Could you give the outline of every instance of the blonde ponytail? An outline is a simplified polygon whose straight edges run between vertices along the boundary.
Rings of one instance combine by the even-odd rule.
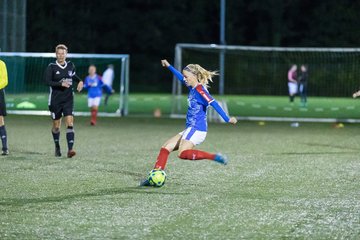
[[[213,82],[212,77],[219,74],[215,71],[209,71],[197,64],[189,64],[183,69],[186,71],[188,71],[195,75],[197,78],[198,82],[207,88],[210,87],[208,86],[209,82]]]

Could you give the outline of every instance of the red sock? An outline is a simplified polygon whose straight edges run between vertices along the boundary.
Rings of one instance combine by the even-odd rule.
[[[180,153],[179,158],[187,160],[201,160],[205,159],[214,160],[215,156],[215,154],[212,154],[204,151],[196,150],[185,150]]]
[[[91,112],[91,123],[96,124],[97,112],[97,110],[96,109],[92,109]]]
[[[166,148],[161,148],[154,167],[155,168],[164,170],[168,159],[168,157],[170,153]]]

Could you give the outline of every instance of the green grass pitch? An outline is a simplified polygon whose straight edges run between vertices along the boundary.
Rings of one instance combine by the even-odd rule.
[[[360,125],[346,123],[344,128],[333,128],[331,124],[302,124],[297,128],[292,128],[289,123],[266,123],[262,127],[254,122],[239,122],[237,126],[218,124],[209,124],[209,132],[206,140],[198,149],[227,154],[230,160],[226,167],[209,161],[186,161],[177,159],[176,153],[171,153],[166,171],[168,176],[165,186],[161,188],[138,188],[138,182],[152,168],[160,146],[167,138],[181,131],[184,126],[184,120],[144,118],[100,118],[97,126],[91,128],[88,118],[77,117],[75,123],[76,138],[75,147],[78,153],[73,159],[55,158],[50,130],[51,122],[50,117],[8,116],[6,120],[11,155],[0,158],[0,239],[360,239],[360,186],[359,137]],[[65,156],[65,132],[62,128],[61,137],[62,150]]]
[[[294,104],[290,104],[287,96],[260,96],[228,95],[221,97],[215,95],[216,100],[226,100],[230,114],[237,116],[274,117],[320,118],[353,119],[360,119],[360,102],[350,97],[346,98],[316,97],[309,97],[307,107],[300,107],[300,98],[296,97]],[[164,115],[169,115],[171,112],[173,97],[169,94],[139,94],[131,93],[129,96],[128,106],[130,115],[144,115],[151,116],[155,109],[160,109]],[[40,93],[34,94],[8,94],[6,100],[9,110],[48,110],[47,104],[48,94]],[[99,112],[115,113],[119,106],[119,95],[115,94],[110,97],[108,106],[100,105]],[[88,112],[87,101],[87,95],[84,93],[81,94],[75,93],[75,111]],[[182,105],[181,113],[185,114],[187,109],[187,95],[182,95],[181,99]],[[36,109],[17,107],[25,102],[35,103]]]

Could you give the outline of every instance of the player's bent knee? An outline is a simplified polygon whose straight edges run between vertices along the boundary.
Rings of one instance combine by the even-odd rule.
[[[183,159],[190,159],[189,156],[189,151],[187,148],[186,150],[180,151],[178,154],[178,158]]]
[[[184,156],[183,152],[181,152],[176,156],[181,159],[186,159],[185,154]]]
[[[174,151],[174,148],[170,147],[166,145],[163,145],[162,148],[163,148],[170,152]]]
[[[167,149],[170,153],[171,152],[175,149],[175,145],[173,143],[169,143],[167,142],[163,144],[162,147],[163,148]]]
[[[69,127],[73,128],[73,124],[74,126],[73,121],[67,121],[66,123],[66,127],[69,128]]]

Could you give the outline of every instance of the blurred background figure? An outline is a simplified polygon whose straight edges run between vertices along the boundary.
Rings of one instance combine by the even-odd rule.
[[[289,95],[290,103],[293,103],[294,101],[295,96],[298,90],[297,77],[297,65],[294,64],[290,69],[288,72],[288,85]]]
[[[102,80],[103,82],[107,87],[105,90],[106,94],[104,102],[105,107],[106,106],[108,102],[110,95],[115,92],[112,87],[114,76],[114,66],[111,64],[109,64],[103,74]]]
[[[94,65],[90,65],[88,71],[89,75],[85,78],[84,89],[88,89],[88,107],[90,108],[91,114],[91,119],[90,123],[92,126],[96,125],[98,109],[101,100],[103,83],[100,76],[96,73],[96,66]]]
[[[307,65],[303,65],[305,64],[301,65],[301,69],[299,79],[299,92],[301,99],[301,107],[306,107],[307,105],[307,93],[308,75],[308,69]]]

